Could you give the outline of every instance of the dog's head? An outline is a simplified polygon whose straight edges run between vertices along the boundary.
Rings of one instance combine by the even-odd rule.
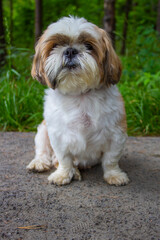
[[[64,17],[57,22],[50,25],[42,35],[37,44],[31,73],[33,77],[40,81],[42,84],[46,84],[53,89],[58,88],[61,93],[68,94],[77,94],[84,93],[91,89],[99,88],[105,84],[109,86],[111,84],[115,84],[119,81],[121,73],[121,63],[113,48],[110,40],[106,32],[95,25],[86,21],[84,18]]]

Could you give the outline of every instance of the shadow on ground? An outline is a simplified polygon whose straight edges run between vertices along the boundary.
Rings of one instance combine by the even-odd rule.
[[[120,164],[123,170],[127,172],[131,181],[127,186],[117,187],[107,185],[103,180],[101,166],[96,166],[88,170],[82,171],[83,180],[80,182],[74,181],[69,185],[60,187],[48,184],[47,179],[49,172],[40,174],[27,172],[25,168],[34,155],[34,133],[0,133],[1,168],[0,204],[1,206],[0,215],[0,239],[51,240],[61,239],[90,240],[107,240],[111,239],[116,240],[128,240],[133,239],[137,240],[160,239],[160,142],[160,138],[129,138],[122,158]],[[32,226],[27,229],[24,229],[28,226]]]

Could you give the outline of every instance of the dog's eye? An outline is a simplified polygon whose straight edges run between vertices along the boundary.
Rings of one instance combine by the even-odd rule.
[[[57,44],[53,44],[53,49],[57,47],[59,45]]]
[[[93,48],[91,44],[89,43],[85,43],[85,45],[86,49],[91,51],[92,49],[93,51]]]

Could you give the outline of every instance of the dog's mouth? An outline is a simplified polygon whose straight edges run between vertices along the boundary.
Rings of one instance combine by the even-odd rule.
[[[69,61],[68,61],[63,64],[62,64],[61,68],[60,66],[55,77],[51,82],[53,90],[54,89],[56,89],[61,81],[62,79],[62,82],[64,78],[65,80],[65,75],[71,74],[72,76],[72,74],[77,75],[75,74],[79,72],[77,71],[81,69],[80,63],[79,65],[77,62],[71,60]],[[60,75],[63,76],[61,80],[61,78]]]
[[[80,65],[76,59],[69,59],[64,61],[62,69],[75,70],[79,67],[80,67]]]
[[[64,66],[64,68],[66,68],[70,70],[75,69],[79,66],[78,65],[72,61],[68,61]]]

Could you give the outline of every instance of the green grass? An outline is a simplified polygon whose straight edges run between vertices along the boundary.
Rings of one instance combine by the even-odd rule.
[[[30,77],[31,60],[30,56],[30,52],[17,52],[12,55],[12,63],[15,67],[10,68],[7,66],[3,71],[0,80],[0,86],[1,84],[0,92],[0,130],[7,131],[35,131],[37,126],[41,121],[43,117],[42,115],[43,107],[43,103],[44,87]]]
[[[127,116],[128,132],[129,135],[141,135],[139,136],[156,135],[156,136],[160,135],[160,72],[155,73],[157,74],[152,74],[144,72],[137,71],[136,76],[129,76],[129,73],[123,74],[121,83],[119,86],[121,92],[124,98]]]
[[[37,126],[43,118],[43,105],[44,87],[35,80],[30,77],[30,73],[32,58],[32,53],[25,49],[12,49],[12,53],[8,60],[9,64],[5,66],[1,74],[0,81],[0,130],[5,131],[35,131]],[[137,61],[135,56],[126,57],[128,56],[122,58],[123,66],[123,74],[120,82],[118,86],[122,94],[125,101],[126,111],[127,115],[128,133],[130,135],[146,136],[150,135],[160,135],[160,70],[158,73],[157,68],[149,72],[141,68],[141,60]]]
[[[1,112],[0,119],[0,129],[4,131],[34,131],[42,119],[43,95],[43,88],[39,84],[35,82],[31,79],[27,79],[24,77],[20,77],[19,81],[15,80],[10,81],[7,79],[1,82],[0,97],[0,114]]]

